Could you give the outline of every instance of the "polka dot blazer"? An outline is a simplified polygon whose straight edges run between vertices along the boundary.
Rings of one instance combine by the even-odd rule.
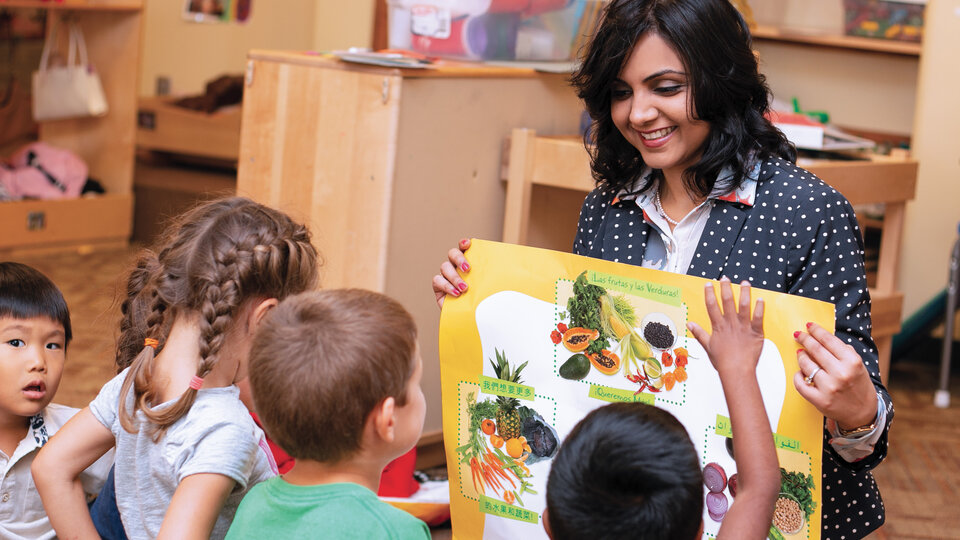
[[[786,160],[772,158],[762,162],[754,205],[716,199],[687,274],[716,280],[725,275],[735,283],[747,279],[753,286],[830,302],[836,306],[836,335],[857,349],[886,408],[886,425],[872,455],[853,463],[843,460],[828,442],[830,435],[824,428],[822,499],[822,537],[833,539],[861,538],[884,523],[884,506],[870,470],[886,456],[889,427],[894,412],[890,396],[880,381],[876,347],[871,337],[870,300],[864,271],[862,238],[851,204],[839,193],[811,173]],[[615,190],[599,188],[588,194],[582,207],[573,252],[601,259],[641,265],[650,228],[635,202],[614,200]]]

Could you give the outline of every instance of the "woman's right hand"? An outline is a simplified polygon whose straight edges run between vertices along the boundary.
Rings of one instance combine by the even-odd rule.
[[[464,255],[471,244],[470,239],[462,239],[456,248],[451,249],[447,255],[448,259],[441,264],[440,274],[434,276],[432,282],[433,290],[435,294],[438,307],[442,308],[444,300],[447,294],[457,297],[467,290],[468,286],[461,278],[459,272],[467,273],[471,268]]]

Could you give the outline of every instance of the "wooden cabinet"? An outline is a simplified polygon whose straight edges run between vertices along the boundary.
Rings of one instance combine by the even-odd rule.
[[[581,105],[563,75],[538,73],[531,70],[475,67],[459,65],[435,69],[403,70],[348,64],[315,55],[255,51],[250,53],[244,98],[237,192],[283,210],[309,223],[323,260],[322,287],[361,287],[381,291],[401,301],[416,317],[425,367],[423,385],[429,404],[425,430],[440,430],[440,400],[437,350],[439,314],[429,283],[449,249],[462,237],[501,238],[505,188],[500,180],[501,142],[515,125],[531,125],[543,133],[572,133],[578,129]]]
[[[53,121],[40,124],[40,139],[53,145],[71,150],[85,160],[89,167],[89,176],[101,182],[107,193],[101,196],[65,200],[6,202],[0,204],[0,253],[38,249],[125,243],[131,233],[133,204],[132,185],[134,158],[134,136],[136,121],[136,93],[140,43],[142,0],[65,0],[54,2],[35,0],[3,0],[0,7],[48,9],[48,17],[73,17],[83,30],[90,60],[100,75],[110,111],[103,117]]]

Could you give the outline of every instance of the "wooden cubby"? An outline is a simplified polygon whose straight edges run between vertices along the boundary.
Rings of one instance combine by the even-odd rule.
[[[132,189],[137,100],[143,0],[62,0],[57,2],[34,0],[2,0],[0,7],[48,10],[48,17],[70,17],[79,24],[83,32],[90,61],[100,76],[110,111],[105,116],[45,122],[40,125],[40,140],[75,152],[88,164],[90,177],[100,181],[107,194],[73,199],[0,202],[0,254],[38,250],[74,248],[88,249],[99,246],[126,244],[132,229],[133,195]]]

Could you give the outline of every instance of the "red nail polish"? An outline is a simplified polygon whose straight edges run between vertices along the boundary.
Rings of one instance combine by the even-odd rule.
[[[465,246],[467,244],[468,240],[466,239],[461,239],[460,241],[460,245],[463,246]]]
[[[807,324],[806,322],[806,328],[809,329],[813,324],[812,322],[808,322]]]
[[[800,333],[800,331],[796,331],[795,333],[794,331],[794,338],[797,339],[799,337]]]
[[[456,290],[452,291],[454,292],[448,293],[455,297],[458,297],[460,294],[460,292]]]
[[[464,291],[468,288],[467,287],[466,283],[462,283],[458,284],[458,287],[460,291]]]
[[[470,267],[468,263],[465,262],[461,264],[461,270],[465,272],[469,271]]]
[[[797,349],[797,353],[798,355],[803,352],[804,352],[804,349],[800,348],[802,349]]]

